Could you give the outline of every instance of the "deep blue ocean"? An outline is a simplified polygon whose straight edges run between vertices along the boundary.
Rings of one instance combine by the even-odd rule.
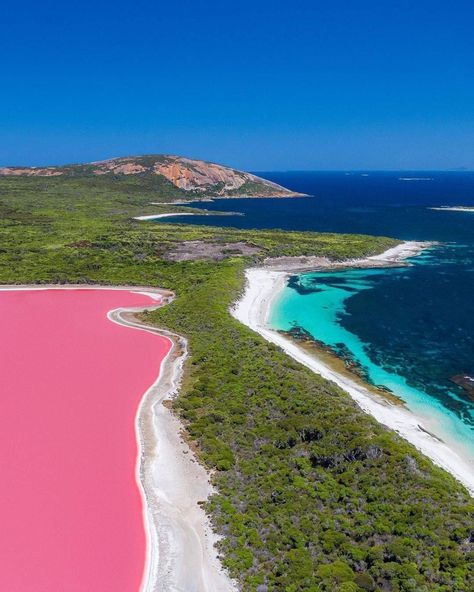
[[[359,270],[304,274],[293,277],[274,306],[270,321],[274,328],[283,329],[300,326],[337,352],[357,362],[370,382],[388,387],[403,399],[409,407],[425,418],[426,422],[437,435],[455,444],[474,459],[474,212],[442,211],[428,209],[437,206],[474,206],[474,172],[404,172],[350,173],[296,172],[259,174],[294,190],[308,193],[311,197],[292,199],[218,200],[198,206],[208,210],[239,211],[245,216],[181,218],[187,223],[252,228],[273,228],[385,235],[402,239],[442,241],[443,245],[413,259],[411,267],[381,270]],[[463,387],[458,383],[463,376]]]

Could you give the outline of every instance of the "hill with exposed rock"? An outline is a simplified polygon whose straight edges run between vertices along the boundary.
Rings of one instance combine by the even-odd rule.
[[[34,167],[0,167],[0,176],[20,177],[104,177],[117,179],[130,178],[142,179],[144,183],[156,185],[158,190],[161,185],[167,185],[169,190],[174,188],[176,197],[195,199],[203,196],[212,197],[290,197],[302,195],[277,184],[252,174],[217,164],[183,157],[166,155],[149,155],[151,156],[122,157],[85,164],[60,166]]]

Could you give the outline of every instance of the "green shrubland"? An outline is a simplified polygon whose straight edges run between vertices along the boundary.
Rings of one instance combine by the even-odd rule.
[[[187,336],[190,350],[183,387],[173,406],[181,416],[204,464],[215,470],[212,477],[219,492],[207,504],[216,530],[224,536],[219,544],[223,562],[245,591],[312,592],[468,592],[474,589],[474,529],[472,500],[462,486],[396,435],[362,412],[345,393],[286,356],[282,351],[233,319],[227,310],[243,289],[245,267],[267,256],[311,254],[343,259],[379,252],[395,243],[393,239],[365,236],[226,229],[132,221],[131,216],[158,211],[147,203],[157,201],[154,188],[86,178],[66,179],[0,179],[0,282],[5,283],[60,283],[153,285],[173,290],[177,297],[169,306],[143,315],[147,322]],[[251,259],[231,257],[222,261],[167,262],[163,257],[170,248],[184,240],[248,242],[261,250]]]

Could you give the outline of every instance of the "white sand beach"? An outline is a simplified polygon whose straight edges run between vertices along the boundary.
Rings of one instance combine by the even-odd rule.
[[[164,403],[177,395],[182,377],[183,365],[187,355],[187,341],[182,337],[164,330],[148,326],[137,321],[133,314],[144,310],[127,308],[114,310],[109,313],[110,320],[140,330],[144,330],[167,337],[172,342],[172,348],[162,363],[157,380],[143,396],[136,418],[136,433],[140,452],[137,464],[137,479],[144,503],[144,519],[147,535],[147,557],[141,592],[234,592],[237,588],[221,565],[215,545],[218,539],[202,506],[214,491],[210,481],[210,475],[198,461],[184,438],[184,427],[179,420]],[[151,290],[133,289],[150,294]],[[160,304],[146,308],[151,310],[160,305]]]
[[[423,425],[424,420],[402,406],[392,404],[386,399],[379,397],[346,376],[340,374],[319,359],[316,355],[310,354],[292,340],[269,328],[267,321],[272,302],[286,284],[289,273],[294,267],[283,271],[280,266],[277,270],[268,267],[248,269],[246,273],[247,283],[244,294],[231,311],[234,317],[261,335],[269,341],[281,347],[283,351],[318,374],[335,383],[350,395],[365,412],[370,414],[381,423],[394,430],[439,466],[446,470],[462,483],[474,496],[474,466],[456,451],[430,433],[428,428]],[[379,255],[349,262],[352,266],[363,267],[390,265],[412,256],[433,245],[428,243],[405,242]],[[348,263],[322,263],[315,267],[321,269],[348,266]]]
[[[206,213],[199,214],[192,212],[176,212],[172,213],[166,213],[147,215],[134,217],[133,219],[138,220],[144,221],[149,220],[165,218],[169,217],[184,216],[202,215],[206,215]]]

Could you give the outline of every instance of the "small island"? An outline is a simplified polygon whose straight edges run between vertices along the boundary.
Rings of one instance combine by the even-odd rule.
[[[429,209],[433,210],[442,211],[454,211],[467,212],[474,213],[474,206],[440,206],[438,207],[430,207]]]

